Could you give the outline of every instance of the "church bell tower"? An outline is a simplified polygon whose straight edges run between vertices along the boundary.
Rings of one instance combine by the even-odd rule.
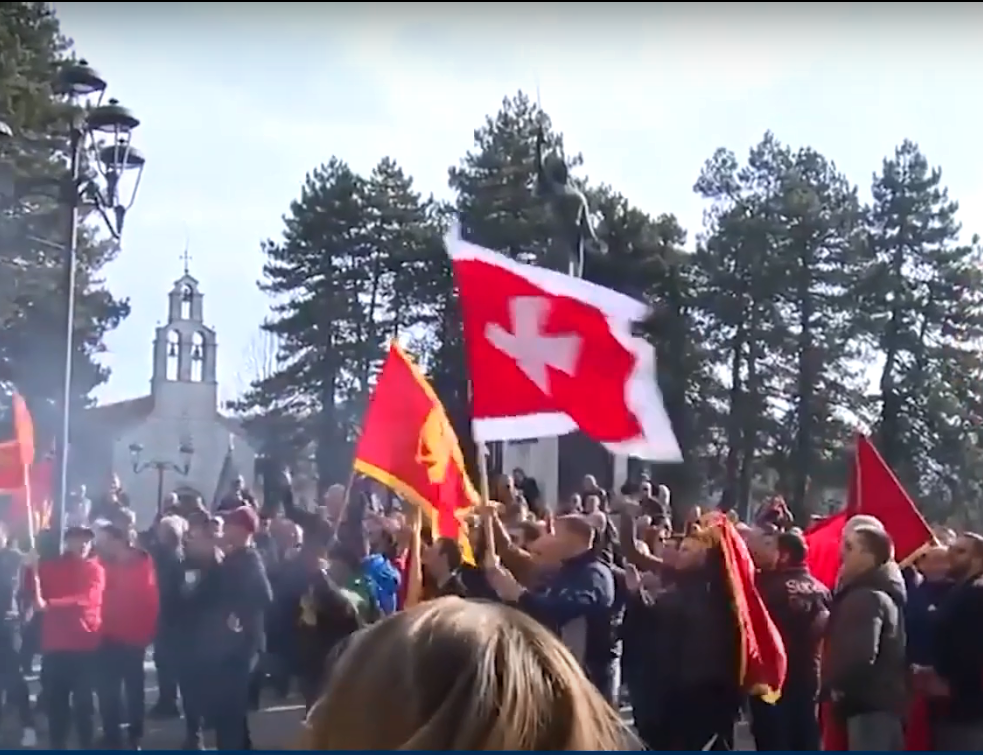
[[[203,297],[198,282],[189,272],[186,252],[184,274],[176,280],[168,295],[167,321],[156,329],[153,353],[152,393],[156,404],[167,404],[176,402],[184,407],[213,412],[217,409],[216,339],[214,330],[206,326],[203,319]]]

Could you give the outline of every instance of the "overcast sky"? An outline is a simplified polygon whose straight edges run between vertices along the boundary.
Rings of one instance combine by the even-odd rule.
[[[543,103],[570,149],[585,154],[584,174],[614,186],[647,212],[675,212],[692,234],[700,226],[702,207],[691,189],[703,161],[720,145],[744,155],[768,128],[792,146],[811,145],[831,158],[865,190],[883,158],[906,136],[918,142],[932,162],[941,166],[968,233],[983,227],[983,155],[980,145],[983,22],[971,3],[965,10],[945,3],[641,4],[99,3],[56,3],[64,31],[110,84],[110,91],[144,120],[134,140],[149,160],[137,202],[127,220],[123,252],[106,272],[112,292],[132,298],[133,314],[109,339],[112,380],[99,393],[104,402],[140,395],[149,387],[153,330],[165,314],[166,292],[181,272],[180,255],[188,241],[193,270],[205,293],[205,320],[218,331],[220,395],[230,399],[249,378],[249,353],[269,303],[255,287],[261,268],[260,239],[279,235],[283,215],[308,170],[335,154],[366,173],[382,156],[391,155],[414,177],[421,192],[447,196],[446,171],[471,145],[473,132],[508,94],[539,89]]]

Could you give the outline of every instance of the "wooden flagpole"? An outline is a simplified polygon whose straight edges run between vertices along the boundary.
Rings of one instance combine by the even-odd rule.
[[[488,464],[488,448],[484,442],[475,441],[479,479],[479,491],[485,511],[482,512],[482,524],[484,532],[485,545],[484,566],[497,565],[498,559],[495,544],[495,531],[490,514],[491,501],[490,496],[490,486]],[[469,404],[473,402],[473,385],[469,379],[468,384],[468,394]],[[472,433],[473,431],[473,415],[472,417]]]

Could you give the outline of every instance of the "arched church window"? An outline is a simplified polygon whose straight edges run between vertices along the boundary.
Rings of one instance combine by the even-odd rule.
[[[172,331],[167,332],[166,341],[167,345],[165,373],[166,380],[177,380],[179,375],[180,353],[180,334],[176,331]]]
[[[195,332],[192,337],[191,360],[191,376],[190,378],[192,382],[201,382],[203,379],[204,355],[204,336],[199,332]]]
[[[182,320],[188,320],[192,319],[192,305],[194,297],[194,291],[190,285],[185,284],[182,288],[181,295],[181,303],[180,316]]]

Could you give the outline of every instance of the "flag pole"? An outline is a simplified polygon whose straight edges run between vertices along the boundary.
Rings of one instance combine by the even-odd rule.
[[[28,547],[30,551],[35,550],[36,543],[35,530],[35,513],[32,498],[32,490],[30,476],[30,465],[24,465],[24,484],[25,510],[28,526]]]
[[[479,479],[479,491],[483,505],[486,509],[482,517],[482,521],[485,543],[485,564],[492,564],[497,562],[497,554],[495,544],[495,529],[488,510],[491,505],[488,463],[488,449],[485,443],[480,441],[475,441]],[[473,385],[469,379],[468,384],[468,394],[469,404],[473,402]]]

